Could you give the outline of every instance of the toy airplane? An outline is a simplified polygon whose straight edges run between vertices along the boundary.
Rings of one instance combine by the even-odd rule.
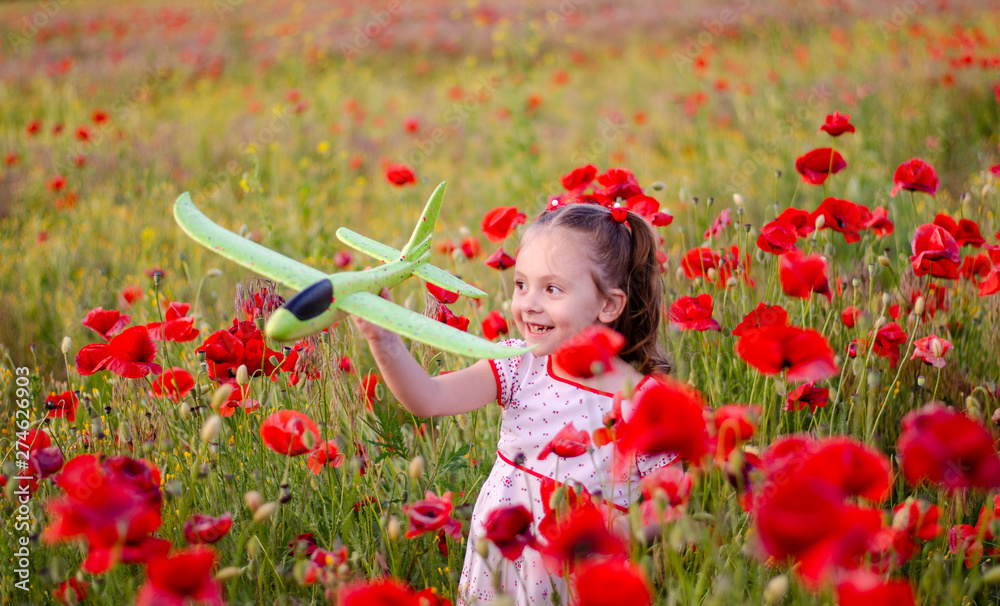
[[[411,276],[416,276],[446,290],[476,298],[484,296],[485,292],[428,263],[431,239],[447,184],[443,181],[433,192],[407,245],[400,251],[342,227],[335,232],[339,239],[356,250],[384,262],[381,266],[372,269],[327,274],[250,241],[217,225],[196,208],[187,191],[179,197],[174,206],[174,217],[184,231],[197,242],[223,256],[259,274],[300,292],[272,314],[265,327],[266,335],[278,341],[291,341],[321,330],[350,313],[381,327],[448,352],[475,358],[505,358],[523,354],[530,349],[506,347],[459,330],[383,299],[379,295],[383,287],[391,288]]]

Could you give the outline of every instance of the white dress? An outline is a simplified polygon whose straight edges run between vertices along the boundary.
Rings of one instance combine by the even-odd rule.
[[[614,394],[600,391],[552,375],[550,356],[538,357],[529,352],[520,357],[491,360],[497,384],[497,401],[503,408],[497,459],[479,494],[473,513],[459,590],[458,605],[490,604],[496,597],[493,569],[500,577],[501,591],[515,598],[517,604],[551,604],[553,591],[557,591],[565,604],[566,589],[565,580],[548,573],[537,550],[528,547],[514,563],[502,558],[497,548],[490,543],[486,560],[474,550],[477,539],[485,535],[483,523],[489,513],[500,506],[524,505],[534,517],[532,532],[538,537],[538,525],[544,514],[541,492],[542,478],[550,478],[562,483],[579,482],[592,494],[602,494],[606,503],[624,512],[639,494],[639,479],[654,469],[672,462],[675,456],[641,457],[629,472],[612,478],[614,447],[611,443],[574,458],[562,458],[553,453],[539,461],[538,454],[560,430],[572,422],[576,430],[593,431],[603,426],[603,417],[612,410]],[[622,403],[622,416],[627,421],[633,409],[627,400]],[[520,469],[514,466],[519,453],[525,456]],[[523,347],[524,341],[508,340],[504,344]],[[651,377],[646,376],[634,390],[641,390]]]

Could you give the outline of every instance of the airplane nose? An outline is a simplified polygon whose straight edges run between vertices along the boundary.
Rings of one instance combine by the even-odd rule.
[[[333,287],[330,280],[324,279],[308,287],[293,297],[284,305],[284,309],[291,313],[300,321],[305,321],[315,318],[328,310],[333,300]]]

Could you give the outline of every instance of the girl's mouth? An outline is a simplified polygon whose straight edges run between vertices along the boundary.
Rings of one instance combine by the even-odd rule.
[[[538,335],[546,333],[552,330],[554,328],[551,326],[546,326],[535,324],[530,324],[530,323],[526,325],[530,334]]]

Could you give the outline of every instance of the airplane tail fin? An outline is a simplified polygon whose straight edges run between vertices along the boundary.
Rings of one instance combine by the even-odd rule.
[[[447,182],[442,182],[434,191],[429,199],[409,241],[400,253],[399,260],[415,260],[429,253],[432,234],[435,227],[445,191]]]

